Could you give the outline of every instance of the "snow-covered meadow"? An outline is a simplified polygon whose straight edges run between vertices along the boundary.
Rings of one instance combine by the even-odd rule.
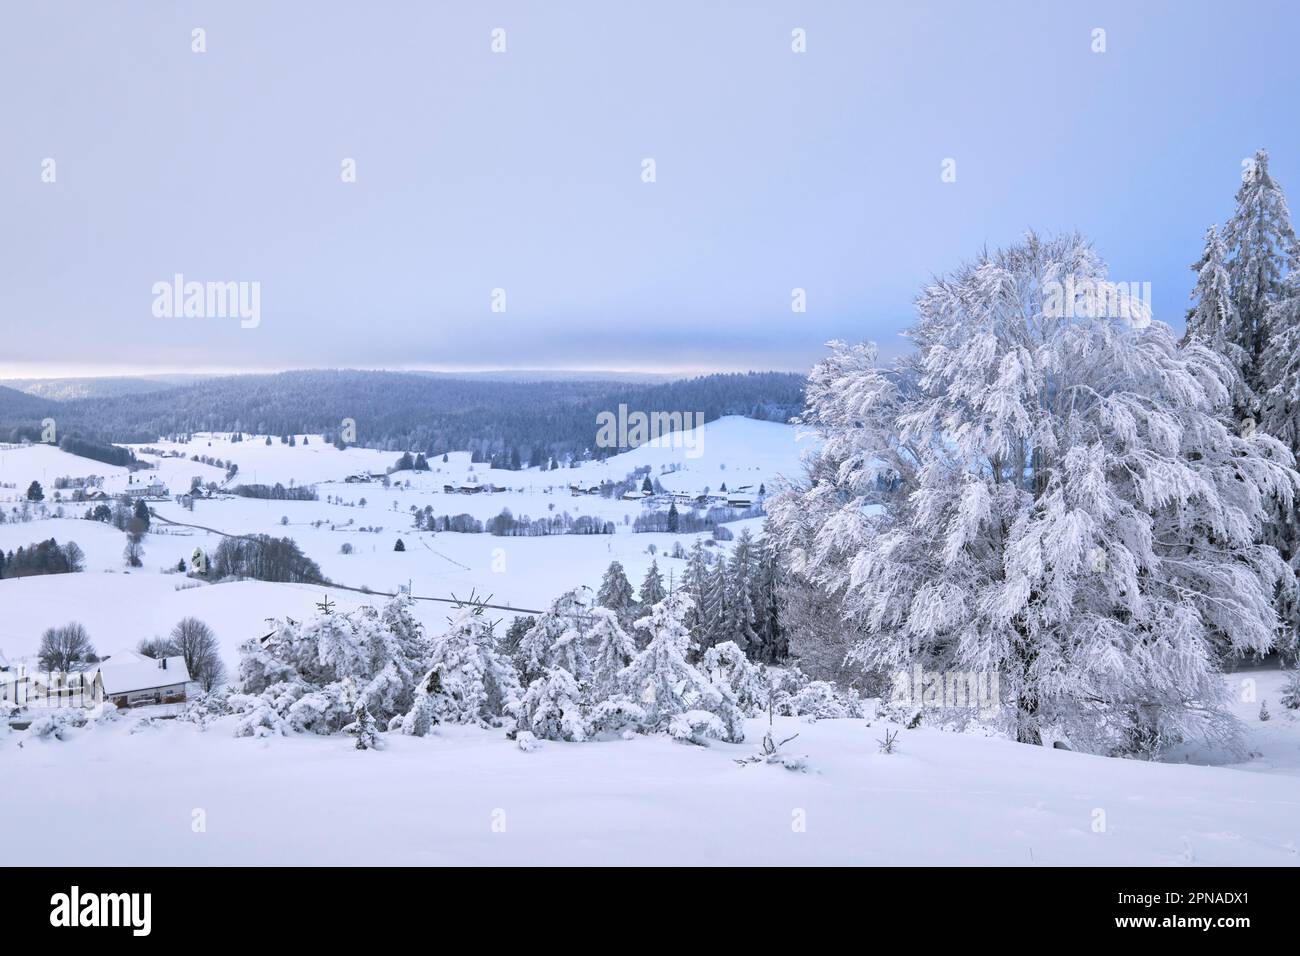
[[[1300,865],[1300,720],[1289,710],[1263,725],[1241,706],[1254,757],[1222,766],[1119,760],[874,720],[776,718],[777,736],[799,735],[786,749],[807,757],[807,772],[734,761],[755,753],[767,722],[748,720],[746,743],[688,747],[661,736],[587,743],[548,742],[525,754],[501,732],[454,726],[422,739],[393,733],[385,750],[357,752],[347,737],[234,738],[227,718],[201,731],[188,722],[149,719],[136,712],[71,733],[68,740],[0,741],[0,765],[9,784],[0,789],[0,818],[6,822],[6,847],[24,859],[55,865],[527,864],[776,865]],[[85,839],[48,839],[52,828],[71,819]],[[1257,674],[1260,695],[1276,700],[1278,673]],[[900,734],[895,754],[879,754],[878,741],[890,730]]]

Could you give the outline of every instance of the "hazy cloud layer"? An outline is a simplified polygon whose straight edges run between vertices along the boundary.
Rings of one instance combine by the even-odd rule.
[[[110,4],[7,4],[0,13],[0,310],[5,332],[0,374],[164,367],[410,366],[668,368],[807,367],[829,337],[894,341],[920,283],[982,247],[1012,242],[1026,229],[1080,229],[1094,238],[1118,280],[1151,281],[1157,316],[1180,324],[1204,227],[1229,214],[1242,158],[1267,145],[1283,186],[1300,188],[1300,138],[1294,114],[1298,13],[1279,4],[1110,3],[1075,12],[1050,4],[670,3],[276,3]],[[179,273],[189,280],[260,282],[260,321],[252,329],[231,318],[156,318],[152,286]],[[792,288],[807,289],[808,313],[790,311]],[[807,30],[807,53],[791,52],[791,29]],[[1106,53],[1089,49],[1094,27],[1107,29]],[[941,182],[941,162],[956,159],[957,182]],[[491,52],[492,29],[505,29],[506,53]],[[506,312],[490,311],[493,288],[506,290]],[[642,159],[655,159],[656,182],[642,182]],[[341,163],[356,160],[356,183],[342,182]],[[192,52],[194,28],[205,30],[206,53]],[[42,182],[42,160],[53,158],[56,181]]]

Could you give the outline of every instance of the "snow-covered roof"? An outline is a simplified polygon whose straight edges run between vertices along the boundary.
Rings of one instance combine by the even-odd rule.
[[[112,695],[153,688],[187,683],[190,679],[183,657],[176,656],[159,659],[152,659],[139,654],[129,652],[115,655],[99,664],[99,669],[106,694]],[[165,660],[166,668],[161,666]]]

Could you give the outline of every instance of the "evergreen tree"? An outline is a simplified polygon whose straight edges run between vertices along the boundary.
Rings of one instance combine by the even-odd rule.
[[[753,539],[750,531],[746,527],[736,539],[728,567],[727,582],[730,589],[727,596],[721,636],[721,640],[733,642],[751,656],[756,656],[759,642],[755,628],[756,616],[753,600],[755,561]]]
[[[719,558],[715,564],[710,575],[702,617],[704,636],[702,647],[712,646],[727,639],[725,635],[730,621],[730,612],[728,606],[731,596],[731,584],[726,559]]]
[[[529,686],[522,699],[520,729],[531,731],[537,738],[578,742],[585,740],[588,733],[581,705],[581,691],[572,674],[562,667],[546,668],[544,673]]]
[[[378,734],[374,719],[370,713],[364,701],[358,701],[354,712],[355,720],[350,730],[356,737],[355,749],[360,750],[376,749],[378,742]]]
[[[1260,428],[1287,445],[1295,456],[1300,457],[1300,269],[1289,273],[1281,294],[1268,313],[1268,325],[1271,337],[1271,346],[1263,361],[1261,378],[1266,389],[1261,396]]]
[[[592,614],[589,588],[577,588],[560,595],[521,638],[516,655],[517,664],[525,686],[542,677],[549,668],[561,667],[579,680],[585,680],[590,672],[588,637],[589,622]]]
[[[425,736],[431,733],[437,721],[435,700],[442,692],[440,677],[437,671],[432,671],[425,676],[418,686],[411,709],[402,717],[401,732],[406,735]]]
[[[593,646],[590,682],[590,698],[596,703],[613,698],[620,690],[619,674],[635,657],[638,649],[635,642],[623,627],[614,612],[606,609],[594,609],[588,638]]]
[[[620,622],[625,628],[629,627],[639,614],[633,589],[620,562],[614,560],[607,568],[597,594],[597,602],[599,606],[611,610],[617,615]]]
[[[730,689],[716,685],[686,659],[691,638],[683,620],[690,599],[678,591],[653,606],[647,616],[637,622],[637,626],[646,630],[651,635],[649,643],[619,675],[627,697],[639,702],[645,711],[647,724],[652,728],[665,729],[670,719],[694,710],[701,710],[716,715],[721,722],[723,739],[735,742],[743,741],[743,716]]]
[[[521,693],[518,676],[511,661],[498,646],[491,621],[484,616],[482,605],[467,603],[460,607],[448,631],[433,640],[430,658],[432,665],[423,681],[433,699],[433,712],[439,723],[476,723],[484,727],[499,726],[508,718],[517,715]]]
[[[44,499],[44,495],[42,487],[38,481],[33,480],[29,486],[26,493],[26,500],[33,502],[39,502]]]
[[[691,548],[683,581],[683,591],[691,602],[685,618],[691,635],[693,646],[701,648],[709,646],[714,642],[709,639],[709,630],[705,612],[710,593],[711,581],[708,557],[701,540],[697,537]]]
[[[1237,402],[1241,414],[1246,415],[1254,404],[1247,382],[1254,378],[1251,368],[1251,358],[1241,343],[1247,339],[1232,295],[1227,267],[1227,248],[1214,225],[1206,231],[1205,243],[1201,256],[1192,266],[1197,278],[1191,297],[1194,303],[1187,316],[1187,339],[1196,338],[1228,358],[1241,379]]]
[[[1285,270],[1296,267],[1300,253],[1283,190],[1268,172],[1268,151],[1261,149],[1243,170],[1242,183],[1237,192],[1235,213],[1225,226],[1224,239],[1232,257],[1228,269],[1233,301],[1240,319],[1241,339],[1238,343],[1245,350],[1249,364],[1248,384],[1257,392],[1267,391],[1259,377],[1259,363],[1269,344],[1268,312],[1281,293]]]
[[[677,533],[679,528],[679,515],[675,501],[670,506],[667,516],[667,531],[670,533]]]
[[[777,551],[770,538],[764,535],[756,544],[756,567],[753,590],[753,597],[756,620],[755,629],[758,637],[757,650],[750,656],[767,663],[775,663],[785,660],[788,652],[781,617],[781,571]]]
[[[653,560],[642,583],[639,594],[639,601],[643,608],[647,609],[663,600],[666,594],[662,577],[657,565],[657,560]]]

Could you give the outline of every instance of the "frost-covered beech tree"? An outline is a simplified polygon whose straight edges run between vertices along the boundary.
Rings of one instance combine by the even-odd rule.
[[[806,484],[771,503],[773,533],[783,540],[794,571],[829,592],[865,633],[850,654],[865,669],[889,674],[919,664],[927,670],[996,673],[1008,723],[1020,741],[1038,742],[1043,730],[1067,733],[1076,745],[1102,751],[1147,746],[1223,727],[1221,655],[1268,651],[1278,637],[1275,590],[1295,583],[1274,548],[1257,543],[1268,498],[1291,500],[1299,481],[1288,449],[1265,433],[1242,434],[1231,416],[1232,369],[1222,356],[1194,340],[1181,348],[1163,323],[1102,317],[1093,308],[1061,308],[1060,288],[1095,289],[1106,281],[1105,265],[1077,235],[1047,240],[1031,234],[1020,245],[981,257],[924,289],[918,300],[913,353],[882,367],[873,346],[836,344],[810,377],[804,421],[824,440]],[[1118,315],[1142,315],[1119,304]]]

